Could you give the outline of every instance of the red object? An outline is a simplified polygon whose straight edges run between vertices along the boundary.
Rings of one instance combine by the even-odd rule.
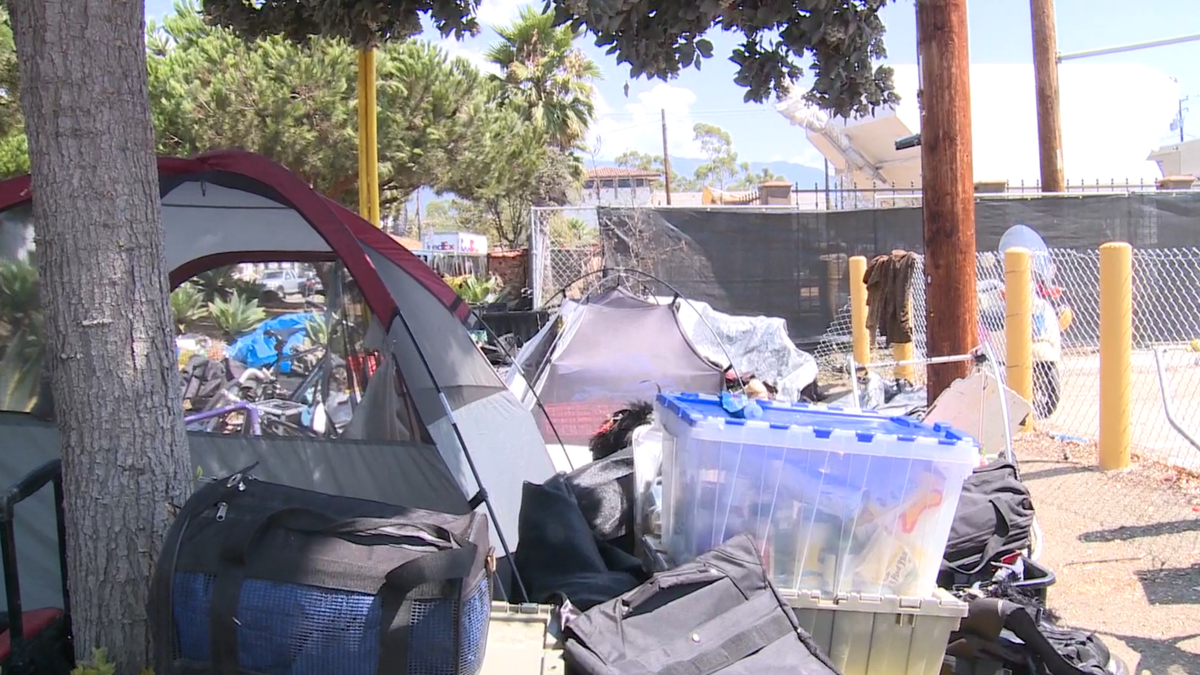
[[[22,613],[23,631],[24,640],[30,640],[46,629],[63,616],[62,610],[57,608],[44,608]],[[12,648],[10,630],[5,630],[0,635],[0,661],[6,661],[11,655]]]
[[[554,430],[565,443],[586,442],[605,425],[611,423],[612,410],[619,408],[624,404],[620,401],[600,400],[587,401],[564,403],[549,403],[545,405],[545,414],[539,414],[535,416],[545,438],[554,438]],[[547,414],[553,423],[553,432],[546,418]]]
[[[158,164],[161,189],[164,194],[185,182],[205,182],[264,195],[296,210],[329,244],[331,252],[304,252],[259,250],[216,253],[186,262],[170,272],[172,289],[200,273],[222,266],[245,262],[269,262],[284,260],[303,262],[342,261],[356,281],[373,313],[386,323],[398,310],[395,300],[376,272],[373,263],[363,250],[364,244],[397,265],[424,287],[461,320],[469,318],[470,309],[436,272],[391,237],[348,209],[320,194],[286,168],[260,155],[242,150],[224,150],[187,158],[159,157]],[[31,201],[30,177],[26,175],[0,182],[0,212]]]
[[[363,354],[356,354],[352,355],[347,358],[347,367],[350,372],[356,386],[360,386],[367,381],[370,377],[374,375],[379,366],[380,360],[378,352],[371,352]]]
[[[1014,552],[1005,557],[1000,560],[1003,565],[1010,566],[1014,565],[1019,560],[1021,556],[1021,552]]]

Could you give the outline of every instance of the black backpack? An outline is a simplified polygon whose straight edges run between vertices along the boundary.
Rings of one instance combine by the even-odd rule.
[[[990,567],[1011,554],[1027,550],[1032,542],[1031,535],[1035,514],[1030,492],[1021,480],[1016,466],[1007,462],[996,462],[976,469],[964,484],[944,555],[938,580],[939,587],[950,590],[990,579],[995,571]]]

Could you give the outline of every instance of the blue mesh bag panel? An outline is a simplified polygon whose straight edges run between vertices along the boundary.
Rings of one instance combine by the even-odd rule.
[[[269,675],[375,675],[380,654],[381,602],[377,596],[302,585],[247,579],[242,586],[237,614],[239,665],[246,670]],[[410,606],[409,632],[410,648],[406,672],[410,675],[476,675],[482,668],[490,611],[490,586],[484,573],[461,604],[454,598],[414,599]],[[178,658],[203,663],[211,661],[209,621],[214,577],[205,574],[179,573],[173,580],[173,604]],[[456,625],[461,642],[456,641]]]
[[[477,675],[482,668],[491,606],[490,573],[495,570],[486,516],[478,513],[449,514],[303,490],[247,478],[242,473],[198,488],[176,517],[154,575],[151,606],[156,672],[170,673],[231,669],[256,675]]]

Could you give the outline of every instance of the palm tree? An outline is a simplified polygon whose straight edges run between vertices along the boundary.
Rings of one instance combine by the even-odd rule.
[[[599,67],[572,44],[579,34],[568,26],[555,27],[553,13],[541,13],[529,6],[524,6],[513,25],[494,28],[502,40],[488,48],[485,56],[488,61],[500,67],[502,73],[496,79],[501,86],[499,96],[504,100],[519,104],[527,110],[530,121],[543,128],[552,146],[564,152],[578,149],[595,117],[592,82],[601,78]]]

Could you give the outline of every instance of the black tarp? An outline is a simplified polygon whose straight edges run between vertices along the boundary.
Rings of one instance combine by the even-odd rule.
[[[920,207],[846,211],[806,212],[778,208],[732,207],[660,208],[600,208],[598,213],[606,266],[632,266],[659,276],[687,297],[707,302],[725,313],[784,317],[794,339],[802,340],[822,335],[847,299],[846,257],[856,255],[872,256],[896,249],[923,250],[923,216]],[[1094,251],[1106,241],[1126,241],[1138,249],[1180,249],[1200,246],[1200,193],[1136,193],[1128,195],[1073,195],[1058,197],[979,199],[976,205],[977,248],[994,252],[1003,233],[1014,224],[1027,224],[1039,232],[1051,248],[1063,253],[1060,278],[1080,320],[1077,325],[1094,333],[1098,286]],[[1181,252],[1160,251],[1140,257],[1135,279],[1135,340],[1146,342],[1191,339],[1200,334],[1200,251]],[[1074,341],[1095,339],[1085,330],[1071,336]]]

